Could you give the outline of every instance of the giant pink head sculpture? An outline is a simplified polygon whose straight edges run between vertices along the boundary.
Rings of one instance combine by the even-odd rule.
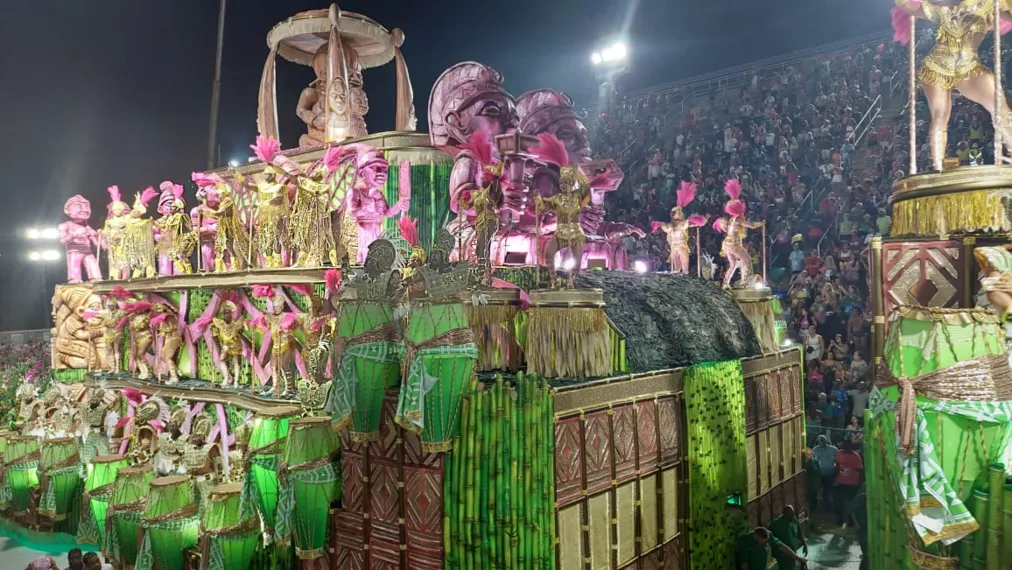
[[[91,211],[90,202],[81,195],[74,195],[65,202],[64,212],[70,219],[76,222],[82,223],[90,219]]]
[[[519,118],[519,128],[523,134],[536,136],[545,133],[552,133],[564,143],[569,154],[576,163],[590,160],[591,152],[587,130],[582,119],[575,111],[572,99],[564,93],[550,88],[529,91],[521,95],[516,102],[517,111]]]
[[[434,146],[456,146],[465,144],[474,131],[486,131],[490,138],[515,130],[518,124],[518,118],[513,97],[502,88],[503,79],[501,73],[486,65],[475,62],[461,62],[443,72],[433,85],[429,101],[429,120],[430,140]]]

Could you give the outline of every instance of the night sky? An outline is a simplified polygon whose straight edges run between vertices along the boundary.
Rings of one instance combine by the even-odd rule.
[[[181,181],[205,164],[219,0],[7,0],[0,27],[0,156],[4,174],[0,223],[0,330],[40,328],[52,288],[42,287],[43,269],[23,259],[29,245],[20,239],[25,227],[59,224],[65,199],[78,192],[93,200],[92,227],[101,227],[108,185],[118,184],[126,196],[166,179]],[[631,70],[619,90],[634,90],[887,29],[891,0],[517,0],[511,3],[448,1],[347,1],[340,8],[368,15],[389,29],[401,27],[407,37],[403,49],[412,80],[421,130],[431,84],[442,70],[461,60],[477,60],[501,70],[514,96],[530,88],[551,86],[569,92],[580,105],[594,105],[597,92],[588,56],[602,40],[624,32],[630,48]],[[271,26],[300,11],[327,7],[326,1],[228,0],[219,131],[222,159],[245,159],[256,132],[256,94],[267,50],[265,38]],[[278,111],[283,147],[296,146],[302,123],[293,114],[299,91],[314,78],[311,71],[278,58]],[[371,133],[393,127],[394,69],[392,64],[364,72],[371,110],[366,119]],[[63,260],[47,269],[50,285],[64,278]]]

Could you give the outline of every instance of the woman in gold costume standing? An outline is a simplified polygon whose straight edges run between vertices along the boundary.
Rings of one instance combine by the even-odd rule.
[[[896,0],[897,8],[893,13],[894,39],[904,44],[909,41],[909,17],[915,17],[930,20],[936,24],[935,45],[922,64],[918,76],[921,86],[927,98],[931,114],[929,138],[933,169],[941,171],[947,143],[947,128],[952,108],[951,91],[955,89],[966,98],[981,105],[994,117],[996,100],[995,81],[991,71],[980,62],[978,49],[986,35],[995,28],[995,0],[947,0],[931,2],[916,0]],[[1002,96],[1001,123],[998,127],[1006,146],[1012,145],[1012,117],[1006,101]],[[1009,0],[1001,0],[1003,10],[999,17],[1005,20],[1012,19]],[[1003,23],[1002,32],[1007,30]]]

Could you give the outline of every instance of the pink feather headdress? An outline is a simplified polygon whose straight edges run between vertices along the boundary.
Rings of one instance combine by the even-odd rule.
[[[250,146],[257,158],[261,161],[269,163],[273,161],[276,156],[281,153],[281,146],[279,141],[273,137],[257,136],[255,144]]]
[[[403,238],[413,247],[419,247],[419,238],[417,226],[418,221],[408,216],[402,216],[398,221],[398,227],[400,235]]]
[[[163,312],[158,314],[151,318],[150,324],[153,326],[158,326],[167,319],[171,315],[167,312]]]
[[[321,164],[329,171],[333,171],[340,167],[341,164],[349,152],[346,146],[337,147],[329,146],[321,160]]]
[[[697,184],[690,182],[682,181],[679,188],[676,193],[676,206],[679,208],[684,208],[694,200],[697,190]]]
[[[149,186],[139,194],[139,200],[145,207],[153,199],[158,196],[158,193],[153,187]]]
[[[174,184],[172,188],[172,193],[176,200],[182,200],[184,192],[184,186],[179,184]]]
[[[122,388],[121,391],[122,396],[130,402],[136,404],[143,402],[144,398],[143,394],[139,391],[135,389],[129,388]]]
[[[117,185],[112,185],[107,188],[110,198],[112,202],[118,202],[122,201],[122,195],[120,190]]]
[[[273,298],[275,295],[275,291],[272,285],[259,284],[252,287],[252,295],[257,298]]]
[[[706,221],[706,217],[701,215],[696,214],[689,217],[687,221],[691,227],[699,227],[705,225]]]
[[[739,200],[741,193],[741,186],[738,180],[733,178],[726,181],[725,186],[725,191],[729,197],[733,200]]]
[[[130,314],[135,314],[150,310],[152,303],[145,301],[134,301],[136,302],[127,303],[123,306],[123,310]]]
[[[342,274],[340,270],[341,269],[333,268],[325,272],[324,279],[327,289],[332,292],[336,292],[339,291],[342,281]]]
[[[217,175],[213,174],[208,175],[208,174],[201,172],[192,172],[191,177],[192,181],[200,188],[212,187],[217,185],[222,180]]]
[[[560,167],[569,166],[569,157],[568,152],[563,142],[555,135],[551,133],[543,133],[538,135],[539,143],[531,148],[529,151],[543,161]]]
[[[746,206],[743,201],[734,199],[727,202],[724,206],[724,210],[727,215],[734,217],[741,217],[745,215],[746,210]]]
[[[133,294],[120,285],[116,285],[110,293],[109,296],[121,300],[125,300],[133,298],[134,296]]]

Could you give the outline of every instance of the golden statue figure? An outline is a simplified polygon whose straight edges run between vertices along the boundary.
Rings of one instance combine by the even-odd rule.
[[[257,210],[254,240],[256,249],[262,258],[265,267],[283,267],[284,257],[290,250],[290,235],[288,224],[290,211],[289,190],[287,183],[281,179],[286,174],[278,167],[272,164],[265,167],[261,179],[255,182],[257,193]]]
[[[167,371],[169,378],[166,384],[176,384],[179,380],[179,374],[176,357],[183,343],[182,333],[179,327],[179,319],[170,307],[162,303],[156,303],[150,308],[154,316],[150,319],[151,326],[155,327],[162,342],[157,354],[158,366],[156,372],[157,380],[161,382],[163,371]]]
[[[233,188],[226,185],[219,185],[216,189],[218,193],[218,208],[207,215],[217,220],[217,231],[215,235],[214,251],[215,255],[215,272],[223,272],[227,270],[240,270],[248,265],[251,251],[251,239],[246,229],[241,222],[237,213]],[[237,175],[237,180],[241,181],[242,177]]]
[[[290,243],[292,248],[299,252],[294,265],[302,267],[318,267],[329,261],[333,267],[338,265],[336,242],[335,244],[330,208],[332,189],[324,180],[326,170],[318,167],[314,172],[303,174],[298,177],[296,185],[296,196],[292,208],[290,222]]]
[[[244,350],[243,343],[243,334],[246,329],[246,323],[242,318],[236,302],[232,300],[225,300],[219,308],[218,313],[212,320],[211,325],[212,336],[218,345],[218,368],[223,378],[223,385],[228,386],[233,385],[238,381],[243,359]]]
[[[144,217],[147,212],[147,205],[158,193],[150,187],[141,192],[136,194],[134,204],[126,221],[123,245],[125,255],[131,270],[131,276],[135,278],[146,277],[150,278],[156,275],[155,265],[156,261],[154,234],[152,220]]]

